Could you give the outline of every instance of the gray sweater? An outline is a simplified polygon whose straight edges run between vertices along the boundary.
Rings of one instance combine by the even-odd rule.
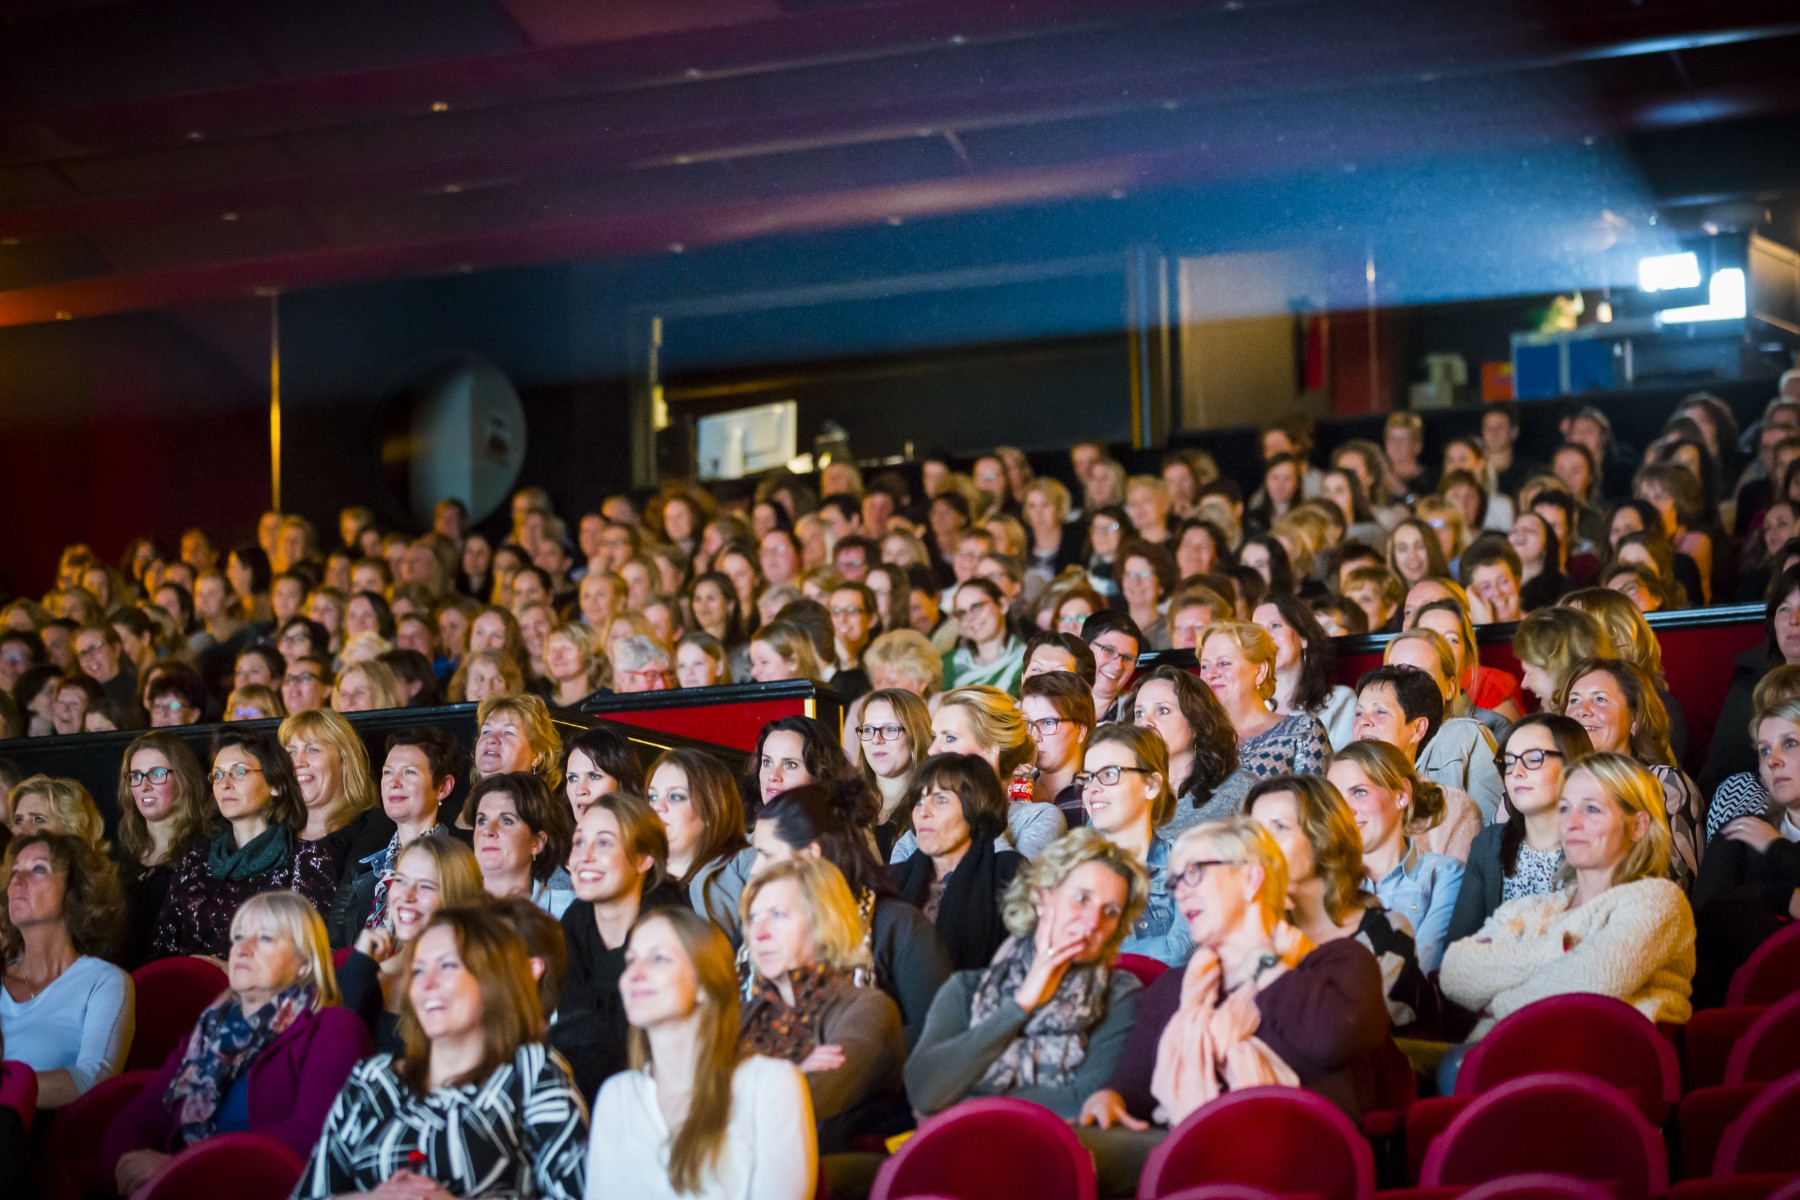
[[[984,1090],[980,1082],[989,1067],[1023,1030],[1029,1016],[1010,997],[979,1025],[970,1026],[972,1003],[982,972],[973,970],[954,973],[939,991],[927,1017],[925,1030],[905,1066],[906,1091],[914,1109],[923,1114],[936,1113],[971,1096],[998,1094]],[[1089,1036],[1085,1058],[1068,1085],[1020,1087],[1003,1094],[1045,1106],[1067,1120],[1076,1117],[1087,1097],[1107,1084],[1132,1029],[1140,983],[1126,971],[1114,970],[1110,975],[1105,1015]]]

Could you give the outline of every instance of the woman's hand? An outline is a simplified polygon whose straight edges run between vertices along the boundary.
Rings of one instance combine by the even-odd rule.
[[[149,1149],[141,1149],[128,1152],[120,1157],[115,1169],[115,1181],[120,1196],[131,1196],[152,1178],[170,1156],[164,1153]]]
[[[371,929],[364,929],[356,938],[353,948],[377,962],[383,962],[394,954],[395,940],[391,931],[383,926]]]
[[[834,1070],[843,1066],[846,1060],[840,1045],[832,1044],[817,1045],[797,1066],[802,1073],[819,1073]]]
[[[1087,937],[1078,930],[1064,937],[1058,945],[1046,945],[1048,937],[1040,940],[1035,958],[1024,980],[1015,994],[1015,999],[1020,1008],[1029,1014],[1055,994],[1069,967],[1079,953]]]
[[[1112,1089],[1104,1089],[1089,1096],[1081,1108],[1077,1123],[1086,1126],[1090,1125],[1109,1130],[1115,1125],[1128,1129],[1141,1131],[1148,1128],[1148,1123],[1131,1116],[1121,1095]]]
[[[1754,816],[1744,816],[1728,822],[1721,831],[1727,838],[1744,844],[1760,854],[1765,853],[1770,845],[1780,838],[1778,831],[1765,820]]]

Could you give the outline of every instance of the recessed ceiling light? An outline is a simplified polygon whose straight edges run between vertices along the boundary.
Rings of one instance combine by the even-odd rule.
[[[190,130],[185,135],[188,141],[199,141],[204,139],[204,135],[202,131],[198,130]]]
[[[220,219],[225,222],[236,222],[239,218],[239,214],[234,211],[229,211],[222,214]]]
[[[434,113],[440,113],[447,112],[450,106],[447,101],[434,101],[430,106],[430,111]]]
[[[464,189],[464,185],[457,183],[450,183],[443,185],[442,190],[446,194],[456,194],[461,193]]]
[[[671,253],[679,255],[685,252],[685,245],[679,242],[669,243],[668,249]]]

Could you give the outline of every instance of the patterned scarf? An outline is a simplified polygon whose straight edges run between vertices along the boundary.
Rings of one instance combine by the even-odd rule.
[[[394,877],[398,859],[401,853],[400,834],[396,831],[386,849],[379,870],[370,913],[365,923],[365,929],[371,930],[388,927],[387,899]],[[420,837],[443,832],[443,826],[438,824],[425,831]]]
[[[1085,1058],[1089,1033],[1105,1018],[1110,971],[1105,965],[1071,963],[1053,996],[1031,1013],[1022,1031],[987,1069],[981,1083],[997,1093],[1019,1086],[1068,1086]],[[1037,953],[1032,938],[1009,937],[1000,947],[978,981],[971,1007],[971,1025],[980,1023],[1018,992]]]
[[[792,1007],[784,1002],[774,981],[759,976],[756,981],[746,1023],[740,1034],[740,1047],[744,1054],[759,1054],[796,1063],[805,1059],[818,1045],[817,1024],[823,1008],[839,986],[853,986],[847,973],[831,971],[820,964],[789,971],[788,978],[795,994]]]
[[[202,1013],[176,1074],[164,1096],[164,1104],[178,1119],[185,1144],[191,1145],[216,1133],[219,1111],[236,1080],[266,1046],[315,1005],[316,987],[309,983],[284,990],[255,1012],[245,1015],[235,993],[228,992]]]

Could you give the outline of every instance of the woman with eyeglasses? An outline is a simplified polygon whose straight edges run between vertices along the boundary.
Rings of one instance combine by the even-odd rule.
[[[1472,843],[1446,940],[1450,943],[1475,934],[1501,904],[1526,896],[1550,894],[1563,861],[1556,814],[1566,766],[1593,751],[1587,731],[1568,717],[1542,711],[1519,719],[1503,734],[1495,760],[1505,786],[1505,818],[1482,829]]]
[[[1081,790],[1089,824],[1146,868],[1149,886],[1145,907],[1120,943],[1119,952],[1146,956],[1176,967],[1186,962],[1194,947],[1174,896],[1170,867],[1172,840],[1157,833],[1175,807],[1167,747],[1154,729],[1115,722],[1098,727],[1086,749],[1082,769],[1074,778]]]
[[[1095,728],[1096,717],[1090,686],[1078,675],[1068,670],[1056,670],[1027,676],[1022,685],[1021,709],[1036,747],[1032,797],[1038,802],[1056,805],[1070,828],[1087,823],[1080,786],[1075,782],[1085,750]]]
[[[1190,828],[1175,843],[1170,870],[1195,950],[1185,969],[1165,972],[1139,996],[1135,1023],[1111,1078],[1082,1105],[1083,1141],[1094,1151],[1103,1195],[1130,1194],[1148,1151],[1195,1110],[1224,1092],[1264,1085],[1298,1086],[1321,1095],[1356,1120],[1375,1102],[1384,1059],[1398,1057],[1390,1038],[1379,967],[1372,955],[1351,938],[1314,945],[1287,921],[1288,879],[1282,847],[1266,828],[1249,818],[1237,817]]]
[[[171,733],[154,731],[135,738],[122,759],[118,792],[120,817],[112,857],[118,866],[130,932],[121,944],[126,966],[134,968],[147,961],[154,931],[174,876],[174,863],[207,839],[210,799],[205,771],[185,742]]]
[[[308,814],[287,753],[269,736],[228,729],[217,735],[210,778],[214,803],[214,831],[209,841],[190,850],[178,860],[152,942],[152,957],[197,954],[224,958],[229,950],[232,918],[245,900],[263,891],[291,889],[306,897],[323,915],[329,913],[339,879],[339,868],[326,842],[301,840]]]
[[[889,688],[870,693],[863,699],[859,721],[851,730],[855,738],[851,761],[880,802],[873,829],[880,860],[886,862],[895,842],[906,832],[916,770],[931,740],[930,713],[924,701],[907,689]]]
[[[964,582],[953,591],[953,613],[962,634],[956,647],[944,657],[943,687],[947,690],[966,685],[985,685],[1016,694],[1023,670],[1024,645],[1010,630],[1006,617],[1006,600],[999,588],[989,580],[977,577]]]

